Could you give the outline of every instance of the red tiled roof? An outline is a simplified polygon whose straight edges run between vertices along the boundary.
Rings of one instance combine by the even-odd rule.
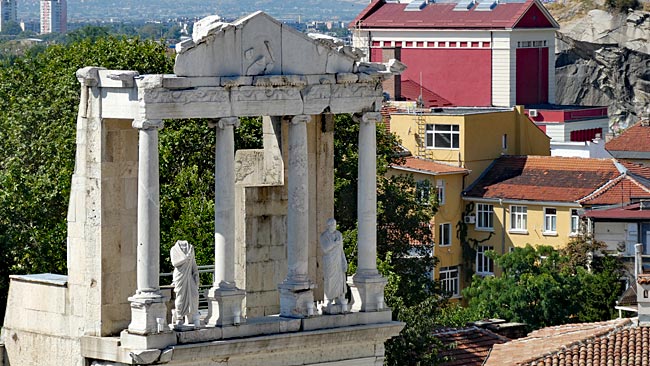
[[[612,160],[606,159],[581,158],[549,156],[502,156],[495,161],[471,187],[465,193],[466,197],[539,201],[562,202],[575,202],[595,191],[620,175]]]
[[[465,29],[469,28],[478,29],[499,29],[514,28],[527,11],[533,6],[537,7],[546,17],[550,17],[541,4],[533,0],[529,0],[524,2],[500,3],[491,11],[476,11],[474,8],[468,11],[453,11],[457,3],[429,3],[419,11],[404,11],[407,3],[387,3],[383,0],[374,0],[356,17],[349,27],[356,27],[360,24],[360,28],[450,28]],[[553,25],[557,24],[552,18],[543,23]]]
[[[650,355],[647,350],[650,333],[650,327],[635,327],[633,321],[629,319],[616,319],[608,321],[591,323],[571,324],[545,328],[530,333],[527,337],[518,339],[504,344],[498,344],[494,346],[484,366],[506,366],[573,365],[610,365],[609,361],[614,365],[631,364],[623,361],[633,361],[633,365],[647,365],[650,360]]]
[[[650,210],[640,210],[640,203],[636,203],[621,207],[617,207],[600,210],[593,210],[585,212],[585,216],[596,220],[600,219],[609,220],[650,220]]]
[[[450,174],[469,174],[469,170],[464,168],[451,165],[417,157],[410,156],[405,158],[404,163],[399,165],[391,165],[392,168],[400,170],[408,170],[421,172],[427,174],[439,175]]]
[[[650,126],[645,125],[641,122],[639,122],[625,130],[618,136],[614,138],[605,144],[605,149],[609,151],[627,151],[650,152]]]
[[[485,329],[474,326],[470,327],[457,329],[444,329],[435,333],[435,336],[446,346],[452,346],[439,352],[439,357],[449,357],[450,361],[440,364],[443,366],[481,366],[495,344],[502,344],[508,342],[509,339]]]
[[[626,175],[621,175],[620,177],[612,181],[579,201],[583,205],[601,205],[624,204],[631,202],[632,198],[650,198],[650,189],[644,186],[636,180]]]
[[[430,90],[411,80],[407,79],[401,81],[401,96],[407,100],[413,101],[417,101],[422,92],[422,98],[425,108],[449,106],[454,105],[450,101]]]

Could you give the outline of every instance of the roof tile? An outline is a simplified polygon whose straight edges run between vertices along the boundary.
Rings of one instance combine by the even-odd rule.
[[[650,126],[643,122],[639,122],[625,130],[618,136],[606,143],[605,148],[609,151],[627,151],[650,152]]]
[[[474,326],[463,328],[446,328],[435,332],[435,336],[445,345],[449,347],[439,353],[438,357],[449,357],[450,361],[445,362],[440,365],[445,366],[481,366],[495,344],[501,344],[509,341],[509,339],[485,329]]]
[[[482,198],[561,202],[575,202],[603,186],[620,175],[612,160],[603,159],[539,156],[502,156],[495,161],[474,184],[468,188],[465,195],[469,197]]]
[[[391,165],[392,168],[400,170],[411,170],[418,171],[423,173],[436,175],[441,174],[452,174],[456,173],[461,174],[468,174],[470,170],[460,167],[451,165],[417,157],[410,156],[405,158],[404,163],[399,165]]]

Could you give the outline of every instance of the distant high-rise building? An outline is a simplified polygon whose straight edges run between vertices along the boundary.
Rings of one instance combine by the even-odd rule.
[[[51,33],[55,32],[64,33],[67,31],[67,0],[40,0],[40,20],[41,24],[40,29],[41,34]]]
[[[16,0],[0,0],[0,31],[4,31],[5,26],[7,22],[17,22],[17,9]]]

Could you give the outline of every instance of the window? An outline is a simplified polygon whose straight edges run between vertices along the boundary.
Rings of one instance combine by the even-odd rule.
[[[544,233],[547,234],[556,234],[557,230],[557,210],[554,208],[545,208],[544,211]]]
[[[436,185],[437,197],[438,205],[444,205],[445,203],[445,181],[443,180],[438,180],[436,181]]]
[[[426,147],[429,148],[452,149],[459,149],[459,142],[460,134],[458,125],[442,124],[426,124]]]
[[[508,146],[507,138],[507,134],[503,134],[502,137],[502,150],[505,152],[507,150]]]
[[[476,229],[486,229],[490,230],[493,229],[493,205],[489,204],[482,204],[480,203],[476,205],[476,212],[477,216]]]
[[[451,224],[449,223],[439,224],[439,238],[438,242],[440,246],[447,246],[451,245]]]
[[[576,209],[571,209],[571,234],[578,234],[579,228],[579,219],[578,210]]]
[[[494,271],[493,268],[494,267],[493,260],[487,256],[485,252],[494,250],[492,246],[478,246],[476,254],[476,273],[480,275],[492,275]]]
[[[431,186],[430,181],[426,180],[421,180],[416,182],[416,192],[417,198],[420,204],[427,205],[429,204]]]
[[[512,231],[518,231],[523,232],[527,231],[527,206],[510,206],[510,214],[511,218],[510,229]]]
[[[457,266],[451,267],[440,267],[440,280],[442,287],[442,289],[448,293],[452,296],[459,296],[459,270]]]

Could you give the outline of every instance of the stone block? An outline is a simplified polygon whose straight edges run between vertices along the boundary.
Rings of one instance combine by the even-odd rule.
[[[106,360],[116,360],[118,356],[118,350],[120,346],[120,338],[114,337],[104,337],[84,336],[80,338],[81,350],[81,355],[86,358]]]
[[[5,364],[5,360],[4,362],[5,356],[5,347],[3,343],[0,343],[0,366],[4,366]]]
[[[282,284],[278,286],[280,297],[280,314],[282,317],[297,318],[303,318],[309,316],[311,311],[312,314],[316,312],[312,290],[309,288],[297,289],[290,285]]]
[[[190,330],[176,333],[177,339],[177,344],[183,344],[205,342],[217,340],[222,339],[223,337],[222,327],[207,327],[196,330]]]
[[[177,338],[176,333],[172,331],[168,331],[161,333],[145,335],[133,334],[126,330],[124,330],[120,335],[120,343],[122,348],[135,350],[154,349],[160,349],[177,344]]]
[[[357,288],[360,300],[360,312],[375,311],[382,311],[386,306],[384,300],[384,290],[387,280],[380,275],[366,276],[356,274],[353,278],[354,284]]]

